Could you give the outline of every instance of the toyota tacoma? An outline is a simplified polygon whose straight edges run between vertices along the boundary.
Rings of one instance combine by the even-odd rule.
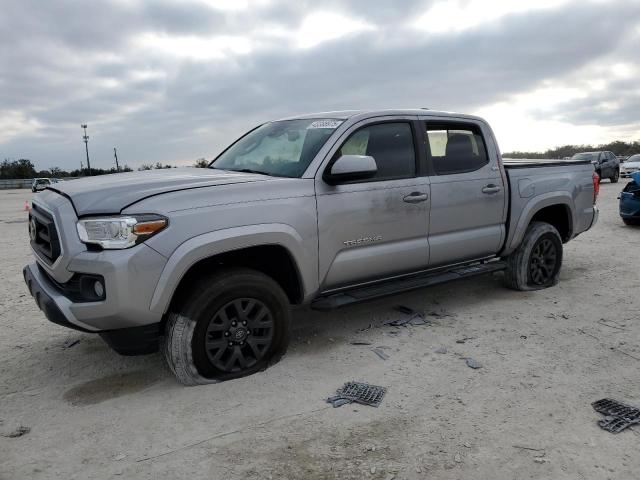
[[[327,112],[268,122],[253,129],[229,146],[206,168],[187,168],[116,174],[51,184],[34,199],[28,225],[34,262],[23,268],[24,279],[39,307],[51,322],[81,331],[98,333],[113,349],[122,354],[142,354],[161,349],[169,367],[181,383],[192,385],[232,379],[262,370],[282,358],[290,338],[291,306],[304,305],[324,310],[457,279],[501,271],[508,287],[518,290],[538,290],[557,284],[563,257],[563,244],[590,228],[597,220],[598,177],[590,160],[503,160],[490,126],[479,117],[417,109],[405,110]]]

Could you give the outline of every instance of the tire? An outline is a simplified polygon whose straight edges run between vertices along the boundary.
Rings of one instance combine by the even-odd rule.
[[[169,314],[162,343],[162,349],[166,363],[179,381],[185,385],[195,385],[213,383],[243,377],[263,370],[279,361],[286,351],[290,337],[291,317],[288,298],[280,286],[271,278],[257,271],[241,268],[234,268],[221,271],[213,275],[201,278],[198,284],[175,311]],[[204,346],[208,339],[210,349]]]
[[[620,174],[619,170],[615,170],[614,173],[613,177],[611,177],[611,183],[618,183],[619,178]]]
[[[622,219],[625,224],[625,225],[632,226],[640,226],[640,218],[624,218]]]
[[[556,228],[546,222],[532,222],[527,229],[521,242],[517,249],[505,258],[507,265],[505,276],[506,283],[509,288],[522,291],[529,291],[547,288],[557,285],[562,264],[562,240]]]

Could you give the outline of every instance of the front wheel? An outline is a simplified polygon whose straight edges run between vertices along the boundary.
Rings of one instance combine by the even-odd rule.
[[[200,283],[168,317],[163,344],[163,351],[166,362],[179,381],[186,385],[207,384],[242,377],[265,369],[279,360],[285,353],[290,337],[290,314],[288,298],[280,286],[268,276],[254,270],[234,268],[200,279]]]
[[[556,228],[546,222],[532,222],[527,229],[521,243],[516,250],[506,257],[507,268],[505,272],[505,279],[508,287],[517,290],[527,291],[548,288],[558,283],[562,260],[563,251],[561,238]]]
[[[611,177],[611,183],[617,183],[619,179],[620,174],[619,170],[615,170],[614,173],[613,177]]]

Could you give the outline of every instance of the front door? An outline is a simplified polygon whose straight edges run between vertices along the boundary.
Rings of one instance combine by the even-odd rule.
[[[429,181],[428,176],[419,176],[417,146],[414,137],[416,124],[411,117],[357,124],[344,134],[329,157],[333,160],[344,154],[370,155],[375,159],[378,170],[374,178],[331,186],[322,180],[322,173],[331,166],[331,161],[321,168],[316,179],[319,243],[319,272],[321,289],[325,290],[426,268],[429,257],[428,239]]]
[[[481,125],[471,122],[442,121],[438,119],[423,124],[427,134],[427,153],[431,167],[431,204],[429,242],[430,248],[430,266],[435,267],[462,261],[482,258],[496,254],[501,247],[505,234],[506,205],[504,183],[498,163],[498,151],[487,151],[493,144],[487,144]]]

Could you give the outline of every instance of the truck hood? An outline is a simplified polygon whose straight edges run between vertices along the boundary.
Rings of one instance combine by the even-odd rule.
[[[46,187],[63,195],[71,201],[78,216],[105,214],[118,214],[125,208],[145,198],[165,193],[189,189],[241,183],[251,183],[271,180],[276,178],[262,175],[203,168],[171,168],[125,173],[111,174],[59,182]]]

